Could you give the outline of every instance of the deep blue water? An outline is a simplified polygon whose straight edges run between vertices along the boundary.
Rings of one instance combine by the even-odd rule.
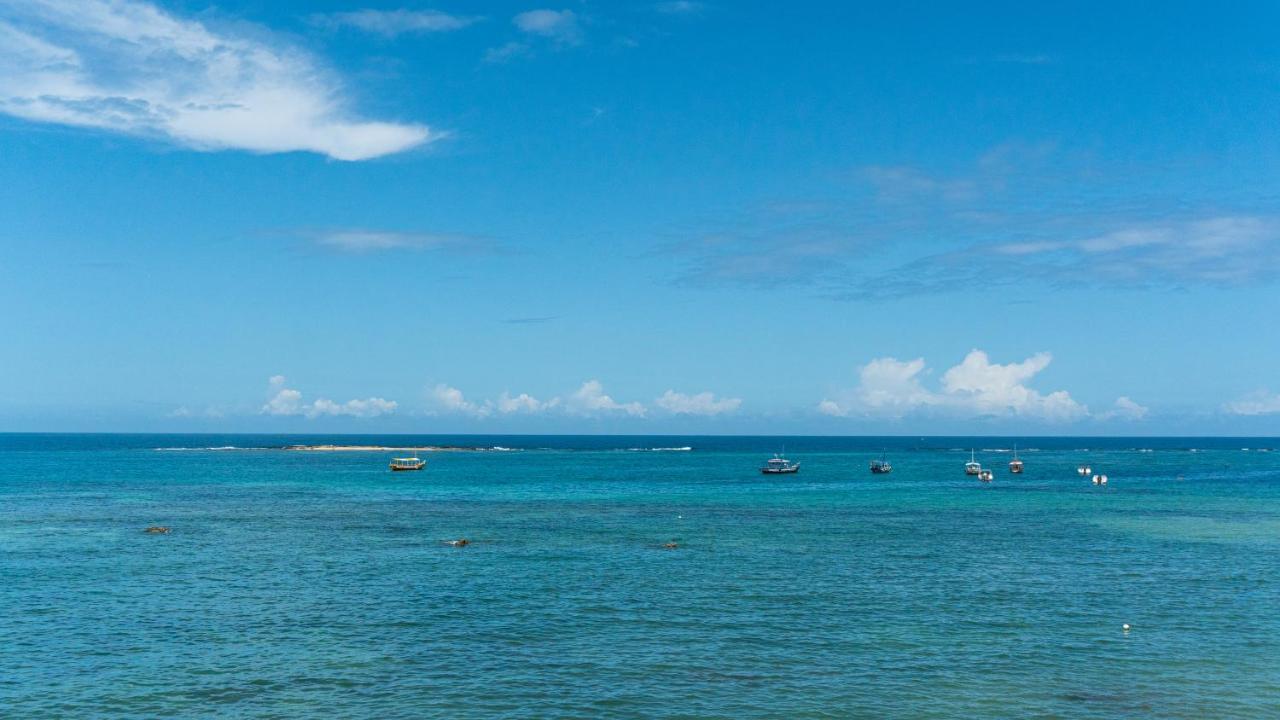
[[[1005,471],[1014,439],[880,438],[0,435],[0,715],[7,717],[652,717],[659,718],[1280,717],[1280,439],[1018,438],[1027,472],[1019,478]],[[255,448],[325,443],[505,447],[516,451],[432,453],[423,473],[388,473],[388,453],[324,453]],[[803,469],[797,476],[762,477],[755,468],[781,446]],[[986,486],[962,475],[970,446],[998,475]],[[884,448],[896,467],[890,476],[870,476],[866,464]],[[1074,471],[1082,461],[1110,478],[1097,488]],[[167,536],[141,532],[156,523],[173,528]],[[442,542],[461,536],[474,541],[463,549]]]

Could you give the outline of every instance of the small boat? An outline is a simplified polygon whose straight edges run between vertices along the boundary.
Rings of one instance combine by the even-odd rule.
[[[412,457],[395,458],[392,459],[389,466],[391,471],[415,471],[422,470],[426,463],[426,461],[417,457],[416,448]]]
[[[1024,467],[1023,461],[1018,458],[1016,444],[1015,444],[1013,460],[1009,464],[1009,471],[1014,474],[1019,474],[1023,473]]]
[[[870,462],[870,472],[873,474],[887,474],[892,472],[892,465],[886,460],[883,451],[881,457]]]
[[[971,460],[965,464],[965,475],[975,476],[980,474],[982,470],[980,463],[976,462],[974,456],[974,452],[971,448]]]
[[[1091,467],[1087,465],[1082,465],[1077,468],[1078,474],[1082,476],[1087,476],[1091,474]]]
[[[791,474],[798,473],[800,464],[799,462],[792,462],[784,458],[780,454],[775,454],[774,458],[769,459],[761,469],[762,474]]]
[[[978,476],[980,481],[985,482],[991,482],[993,479],[993,472],[988,469],[984,469],[979,472]]]
[[[1107,475],[1094,475],[1092,478],[1092,483],[1095,485],[1106,485],[1108,481]]]

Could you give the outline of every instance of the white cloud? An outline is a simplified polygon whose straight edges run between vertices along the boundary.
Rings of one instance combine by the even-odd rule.
[[[474,417],[485,417],[492,414],[492,404],[488,402],[479,404],[466,400],[461,390],[442,383],[435,386],[431,392],[431,396],[437,406],[445,412],[462,414]]]
[[[1280,413],[1280,393],[1271,393],[1265,390],[1259,390],[1242,398],[1225,404],[1222,408],[1227,412],[1238,415],[1260,415]]]
[[[592,379],[586,382],[574,393],[570,396],[567,402],[568,409],[575,414],[588,415],[602,413],[622,412],[628,415],[642,417],[647,413],[643,405],[637,402],[625,403],[618,403],[605,393],[602,384],[597,380]]]
[[[577,15],[571,10],[536,9],[518,14],[513,18],[514,25],[521,31],[527,34],[546,38],[565,45],[573,45],[581,42],[581,29]]]
[[[338,403],[321,397],[312,403],[304,403],[301,391],[285,387],[285,376],[277,375],[269,379],[268,402],[261,407],[260,414],[277,416],[303,416],[309,418],[324,416],[347,416],[363,418],[370,418],[392,413],[397,409],[399,403],[376,397],[350,400],[344,403]]]
[[[508,392],[504,391],[499,397],[495,404],[497,411],[504,414],[523,413],[536,413],[551,409],[558,406],[560,402],[559,398],[553,398],[545,402],[541,402],[526,393],[521,393],[513,398]]]
[[[1121,396],[1116,399],[1111,409],[1097,416],[1101,420],[1115,419],[1135,421],[1144,419],[1149,412],[1149,408],[1139,404],[1126,396]]]
[[[527,43],[516,41],[512,41],[500,46],[487,50],[484,57],[485,63],[502,63],[520,56],[529,54],[531,49]]]
[[[972,350],[961,363],[948,370],[942,377],[944,392],[951,402],[963,408],[971,409],[980,415],[998,415],[1009,414],[1035,416],[1051,420],[1068,420],[1077,419],[1088,414],[1088,409],[1074,401],[1065,390],[1042,395],[1024,384],[1049,365],[1052,359],[1050,353],[1039,353],[1022,362],[1003,365],[990,363],[986,353],[979,350]]]
[[[437,412],[459,414],[477,418],[484,418],[496,414],[506,415],[543,413],[558,408],[561,403],[560,398],[554,397],[543,402],[525,392],[514,396],[505,390],[496,400],[486,400],[479,402],[467,400],[463,392],[457,388],[442,383],[435,386],[429,394]]]
[[[354,11],[316,15],[311,18],[316,24],[332,28],[347,27],[391,37],[407,33],[436,33],[460,30],[478,22],[483,18],[471,16],[458,16],[434,10],[407,10],[403,9],[383,11],[368,8]]]
[[[846,416],[850,414],[847,408],[843,407],[835,401],[828,399],[821,400],[817,407],[818,412],[822,414],[840,417]]]
[[[322,247],[349,253],[367,253],[400,249],[445,251],[455,253],[482,253],[496,250],[494,243],[484,238],[462,235],[434,234],[356,229],[336,229],[304,233]]]
[[[923,358],[908,361],[886,358],[872,360],[860,369],[860,382],[857,388],[837,399],[824,399],[816,408],[823,414],[838,416],[856,415],[901,417],[909,413],[927,410],[962,416],[1020,416],[1051,421],[1069,421],[1088,416],[1088,409],[1060,390],[1043,395],[1026,384],[1051,363],[1051,354],[1039,353],[1022,362],[1003,365],[991,363],[986,353],[975,349],[968,354],[961,363],[947,370],[942,377],[940,390],[928,390],[920,380],[926,369]]]
[[[269,41],[264,32],[245,28],[216,31],[198,21],[181,19],[141,0],[30,0],[0,9],[0,112],[29,120],[161,138],[179,145],[200,150],[237,149],[263,153],[310,151],[341,160],[361,160],[404,151],[437,137],[423,125],[361,120],[351,112],[338,82],[304,51]]]
[[[742,399],[734,398],[726,398],[718,399],[710,392],[704,392],[693,395],[688,395],[668,390],[654,402],[657,406],[673,414],[683,414],[712,416],[736,411],[742,403]]]
[[[690,0],[674,0],[666,2],[659,2],[654,7],[659,13],[674,15],[690,15],[699,13],[706,8],[703,3]]]

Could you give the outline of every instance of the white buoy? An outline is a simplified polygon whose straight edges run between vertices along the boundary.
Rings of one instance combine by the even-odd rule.
[[[1123,632],[1127,633],[1131,630],[1131,626],[1127,623],[1124,623],[1122,626]]]

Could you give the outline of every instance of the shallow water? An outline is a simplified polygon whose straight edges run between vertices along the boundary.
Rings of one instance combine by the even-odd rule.
[[[6,717],[639,717],[1280,717],[1280,453],[1275,439],[1023,439],[1024,476],[1006,473],[1012,440],[805,438],[402,438],[0,435],[0,707]],[[516,452],[432,453],[423,473],[388,473],[385,454],[156,448],[273,447],[294,443],[473,444]],[[803,468],[797,476],[761,477],[755,467],[782,443]],[[962,475],[970,444],[998,474],[988,487]],[[884,446],[896,470],[872,477],[865,468]],[[1075,474],[1082,461],[1111,478],[1102,489]],[[154,523],[174,528],[168,536],[142,533]],[[463,549],[443,544],[460,536],[474,541]],[[629,450],[688,446],[690,451]]]

